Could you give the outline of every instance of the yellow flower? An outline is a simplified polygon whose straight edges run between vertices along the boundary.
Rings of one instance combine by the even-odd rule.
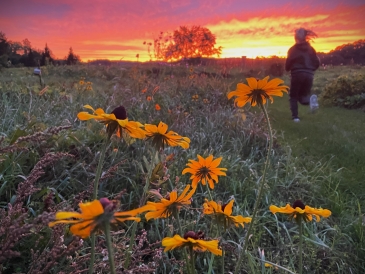
[[[313,208],[309,206],[304,204],[301,200],[297,200],[293,203],[293,207],[288,204],[284,207],[278,207],[274,205],[270,205],[270,210],[273,214],[280,213],[289,214],[291,219],[295,218],[294,219],[296,220],[300,218],[307,222],[312,221],[313,217],[313,215],[318,223],[320,220],[320,216],[328,218],[331,214],[331,211],[327,209],[321,209]]]
[[[207,215],[214,215],[217,217],[217,221],[223,223],[225,228],[229,227],[233,223],[237,228],[240,224],[243,228],[244,227],[244,223],[250,223],[252,218],[248,217],[244,217],[240,215],[236,216],[232,216],[232,210],[234,201],[233,199],[227,204],[223,205],[219,204],[214,201],[209,201],[206,199],[204,204],[203,205],[203,213]]]
[[[145,124],[145,128],[146,134],[147,139],[152,139],[152,144],[158,148],[164,148],[165,145],[174,146],[180,146],[185,149],[189,148],[190,139],[187,137],[183,137],[177,134],[176,132],[172,131],[167,132],[168,127],[165,123],[161,122],[160,122],[158,126],[150,124]]]
[[[147,205],[155,208],[155,210],[147,213],[145,216],[147,220],[159,218],[166,218],[173,214],[175,214],[179,211],[181,207],[184,207],[191,204],[191,197],[196,192],[196,188],[191,189],[189,193],[190,185],[187,185],[182,193],[178,197],[176,189],[170,193],[168,198],[163,198],[158,202],[147,202]]]
[[[79,83],[79,85],[84,85],[85,84],[84,80],[80,80]]]
[[[106,222],[114,223],[119,222],[123,222],[127,220],[131,220],[139,222],[140,218],[135,216],[141,213],[150,210],[154,210],[154,206],[147,205],[133,210],[121,212],[113,212],[115,204],[110,201],[106,198],[102,198],[99,200],[95,200],[91,202],[84,203],[80,203],[79,206],[81,210],[81,213],[75,212],[57,212],[55,216],[55,221],[49,223],[49,227],[52,227],[58,224],[72,224],[70,231],[75,235],[80,237],[85,238],[89,237],[91,233],[100,228]]]
[[[93,111],[95,114],[90,114],[87,112],[79,112],[77,116],[80,120],[85,120],[94,119],[106,125],[107,127],[107,132],[110,138],[112,134],[116,133],[118,137],[122,137],[122,131],[126,133],[133,138],[137,138],[141,139],[145,138],[145,131],[140,127],[144,126],[138,122],[128,120],[126,111],[124,107],[120,106],[113,110],[111,114],[107,114],[100,108],[95,110],[89,105],[85,105],[84,107]]]
[[[158,112],[159,110],[160,112],[161,108],[158,103],[157,105],[156,103],[155,108]]]
[[[192,248],[193,250],[202,252],[209,251],[214,254],[217,255],[222,256],[222,252],[223,251],[218,248],[218,240],[212,240],[208,241],[201,239],[196,239],[195,235],[198,235],[194,232],[190,231],[186,233],[185,234],[183,239],[180,235],[174,235],[174,237],[167,237],[162,240],[162,246],[166,247],[165,248],[164,251],[166,252],[170,250],[172,250],[176,248],[181,248],[185,247]]]
[[[197,155],[198,161],[193,160],[189,159],[189,163],[187,164],[188,168],[185,168],[182,172],[182,174],[191,173],[192,185],[193,188],[197,187],[197,183],[201,181],[204,186],[208,182],[210,188],[214,190],[214,182],[218,184],[218,175],[222,176],[226,176],[226,168],[218,168],[219,165],[222,159],[222,157],[213,160],[213,155],[210,155],[205,159],[199,155]]]
[[[269,76],[268,76],[261,80],[251,77],[252,78],[246,78],[248,85],[242,83],[238,83],[236,90],[228,93],[228,100],[234,96],[238,97],[234,100],[238,107],[243,107],[246,103],[250,102],[251,105],[254,106],[258,104],[261,105],[265,104],[267,99],[269,99],[273,102],[272,96],[278,96],[282,97],[283,92],[287,92],[288,86],[280,86],[284,81],[278,78],[275,78],[269,81],[268,82]]]

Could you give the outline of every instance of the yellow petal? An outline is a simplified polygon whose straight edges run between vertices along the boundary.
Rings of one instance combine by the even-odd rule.
[[[89,109],[93,111],[94,112],[95,112],[94,108],[89,105],[84,105],[83,107],[87,109]]]
[[[226,206],[224,209],[224,214],[230,216],[232,213],[233,206],[234,200],[232,199]]]
[[[257,85],[258,83],[256,78],[250,77],[251,78],[246,78],[247,81],[250,88],[253,89],[257,89]]]
[[[73,218],[82,218],[83,215],[77,212],[57,212],[55,216],[55,219],[58,220]]]
[[[104,209],[102,205],[99,200],[93,200],[95,201],[84,203],[80,203],[79,206],[80,208],[84,219],[88,219],[93,218],[100,215],[104,213]]]

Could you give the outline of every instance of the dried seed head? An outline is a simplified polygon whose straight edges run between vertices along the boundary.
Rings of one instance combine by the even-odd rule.
[[[292,206],[294,209],[298,207],[302,209],[303,211],[305,208],[305,207],[304,203],[300,200],[296,200],[293,204],[293,206]]]
[[[124,106],[120,106],[116,108],[110,113],[114,114],[116,118],[120,120],[124,120],[127,119],[127,114],[126,110]]]

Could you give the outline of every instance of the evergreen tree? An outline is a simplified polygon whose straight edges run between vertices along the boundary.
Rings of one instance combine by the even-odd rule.
[[[9,44],[6,37],[5,33],[4,33],[0,31],[0,56],[7,54],[9,49]]]
[[[49,48],[48,47],[47,43],[46,43],[44,51],[42,52],[40,64],[42,65],[40,66],[44,66],[54,62],[54,58],[52,58],[52,54]]]
[[[30,48],[28,53],[25,65],[26,66],[32,67],[37,65],[35,58],[35,55],[32,49]]]
[[[70,47],[68,57],[67,55],[66,61],[67,65],[75,65],[76,63],[81,61],[79,56],[74,53],[72,47]]]

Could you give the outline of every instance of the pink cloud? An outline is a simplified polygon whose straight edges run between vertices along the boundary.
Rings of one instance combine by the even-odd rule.
[[[0,30],[6,33],[10,40],[20,41],[27,37],[36,48],[43,48],[46,42],[58,58],[66,55],[70,46],[85,60],[99,56],[108,57],[108,50],[111,56],[118,54],[128,56],[134,60],[135,54],[140,53],[140,60],[148,59],[146,47],[142,45],[143,41],[152,41],[160,31],[172,31],[182,25],[199,25],[208,26],[217,37],[217,43],[225,48],[223,56],[247,55],[250,49],[256,48],[256,53],[261,52],[265,55],[274,53],[284,55],[287,49],[293,42],[292,34],[294,29],[300,26],[311,28],[318,33],[319,37],[314,45],[319,50],[327,51],[343,43],[351,42],[365,37],[364,24],[365,4],[360,5],[356,0],[348,0],[345,5],[338,1],[307,1],[303,3],[286,0],[271,1],[263,0],[256,2],[241,0],[206,0],[202,1],[190,0],[173,1],[167,0],[113,0],[109,1],[97,0],[50,0],[31,0],[27,1],[13,0],[0,5]]]

